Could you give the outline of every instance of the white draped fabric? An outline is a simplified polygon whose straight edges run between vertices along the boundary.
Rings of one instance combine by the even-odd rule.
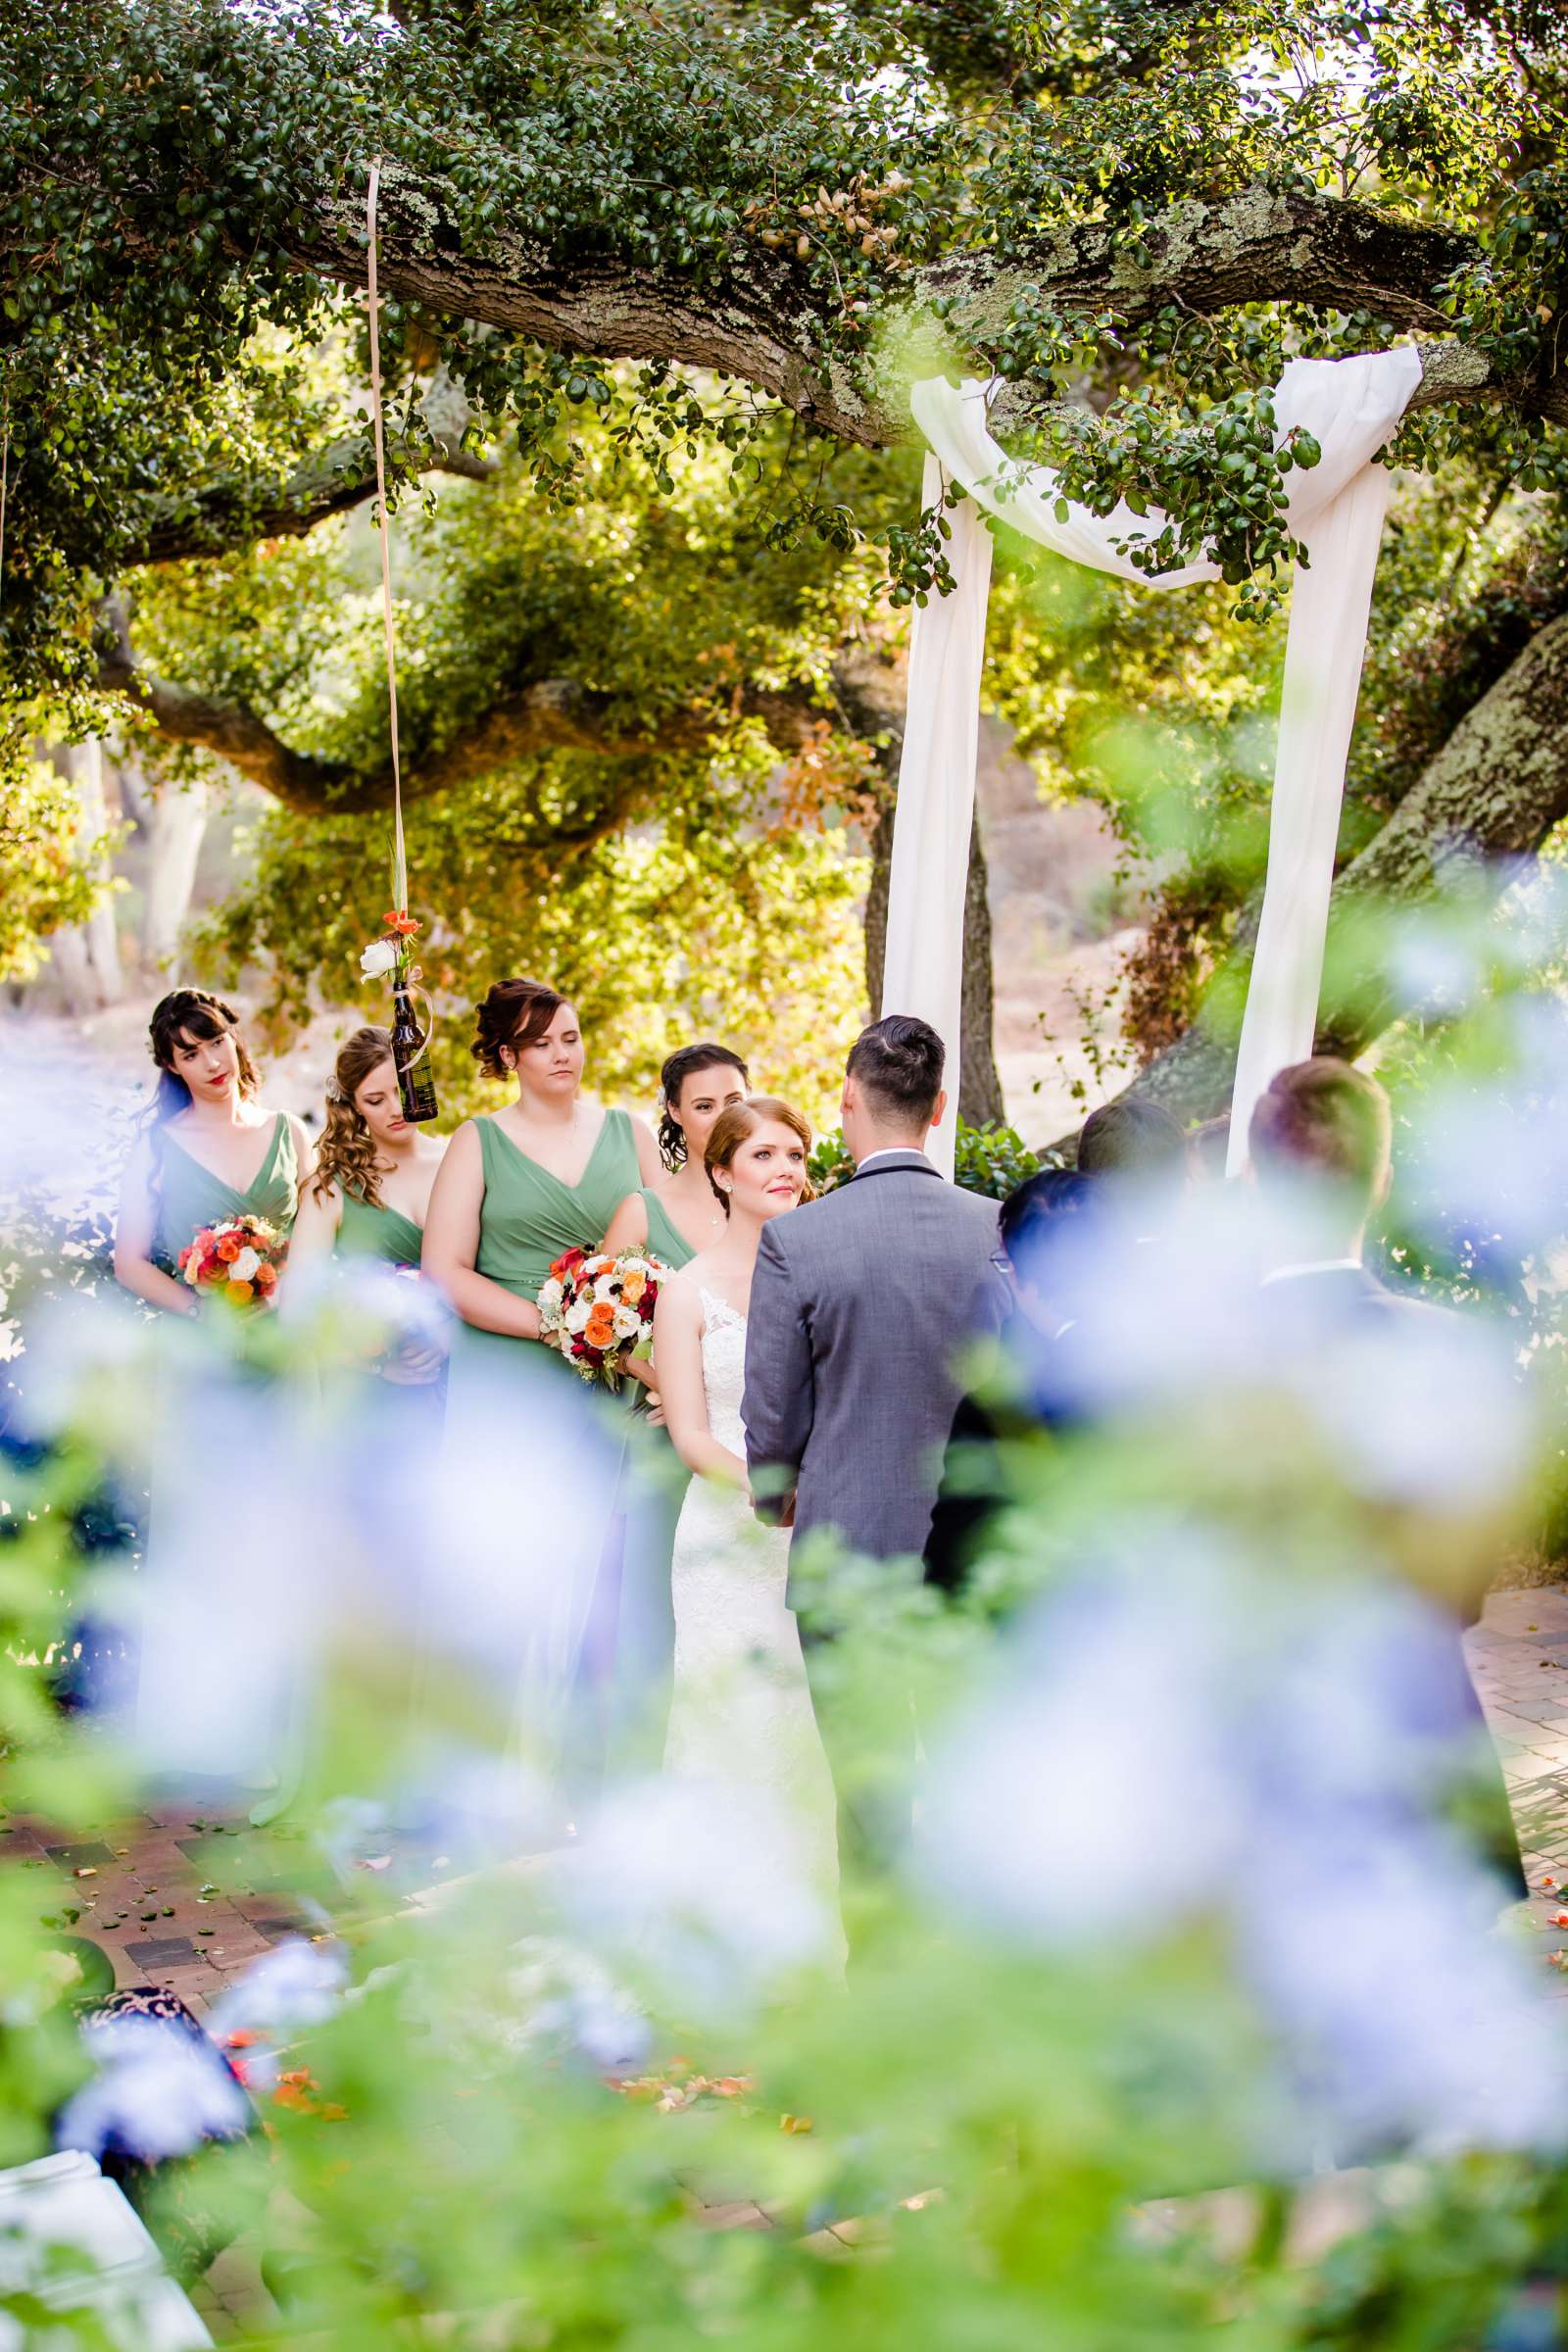
[[[1422,377],[1419,352],[1409,347],[1339,361],[1292,360],[1274,392],[1278,437],[1300,426],[1320,443],[1320,464],[1290,472],[1289,526],[1310,557],[1295,582],[1285,665],[1266,885],[1233,1093],[1230,1172],[1245,1167],[1250,1110],[1275,1071],[1312,1051],[1345,767],[1364,654],[1370,597],[1388,493],[1388,474],[1373,463]],[[949,514],[955,590],[916,612],[911,638],[907,710],[891,868],[883,1008],[927,1018],[947,1045],[949,1101],[957,1103],[964,905],[992,544],[981,509],[1068,559],[1161,591],[1218,578],[1218,566],[1204,560],[1148,580],[1114,543],[1158,534],[1166,519],[1156,509],[1141,518],[1123,504],[1102,518],[1074,504],[1056,520],[1057,478],[1050,469],[1014,464],[989,434],[984,385],[931,378],[912,387],[911,410],[928,445],[922,501],[932,507],[955,480],[971,495]],[[951,1176],[954,1116],[932,1138],[932,1154]]]

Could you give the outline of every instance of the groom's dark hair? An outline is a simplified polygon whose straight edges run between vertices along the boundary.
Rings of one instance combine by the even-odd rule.
[[[910,1126],[930,1123],[943,1083],[945,1051],[941,1038],[929,1024],[914,1016],[889,1015],[863,1029],[851,1051],[846,1069],[870,1100],[873,1108],[891,1120],[906,1121]]]

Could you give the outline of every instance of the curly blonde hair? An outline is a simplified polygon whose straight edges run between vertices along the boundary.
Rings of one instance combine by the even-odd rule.
[[[324,1126],[317,1151],[311,1191],[320,1200],[332,1186],[371,1206],[383,1206],[379,1193],[376,1145],[355,1103],[356,1093],[374,1068],[393,1057],[393,1045],[389,1030],[369,1025],[355,1032],[340,1049],[335,1061],[333,1080],[327,1091]]]

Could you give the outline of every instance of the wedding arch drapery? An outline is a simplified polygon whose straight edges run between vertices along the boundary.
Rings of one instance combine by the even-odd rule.
[[[1265,890],[1234,1082],[1229,1172],[1245,1167],[1250,1110],[1276,1071],[1312,1051],[1346,762],[1355,707],[1390,476],[1374,462],[1422,377],[1419,352],[1409,347],[1337,361],[1294,360],[1285,367],[1273,397],[1278,438],[1300,426],[1320,444],[1319,465],[1291,470],[1288,523],[1310,557],[1294,583],[1282,693]],[[937,377],[913,385],[910,409],[928,446],[922,501],[931,508],[954,481],[970,495],[949,514],[954,590],[916,612],[911,637],[907,701],[890,880],[882,1009],[919,1014],[945,1039],[952,1116],[933,1135],[932,1150],[951,1176],[958,1076],[964,906],[992,546],[981,509],[1063,557],[1160,591],[1219,578],[1218,566],[1205,559],[1151,579],[1138,571],[1116,543],[1157,536],[1166,518],[1157,509],[1140,518],[1124,503],[1102,518],[1073,503],[1058,521],[1056,474],[1009,460],[988,431],[985,385]]]

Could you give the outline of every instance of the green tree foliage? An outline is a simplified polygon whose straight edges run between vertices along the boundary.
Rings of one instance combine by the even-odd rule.
[[[0,30],[0,389],[12,442],[0,691],[18,726],[45,692],[83,725],[94,687],[136,692],[174,740],[272,748],[228,720],[248,669],[225,632],[158,704],[102,628],[105,590],[153,606],[137,564],[287,535],[366,495],[363,199],[371,158],[383,159],[382,266],[393,462],[401,476],[511,448],[577,559],[572,523],[604,497],[607,451],[667,505],[693,466],[736,490],[734,600],[777,606],[759,555],[844,556],[858,594],[884,578],[894,610],[944,584],[942,514],[916,515],[910,475],[865,456],[906,436],[907,376],[943,364],[990,375],[1010,445],[1059,465],[1065,488],[1102,513],[1120,496],[1172,517],[1139,559],[1157,568],[1211,543],[1245,616],[1270,621],[1293,550],[1281,514],[1290,466],[1314,462],[1306,443],[1273,453],[1270,385],[1287,354],[1363,351],[1411,330],[1425,339],[1425,381],[1394,454],[1437,484],[1421,561],[1384,580],[1424,617],[1468,578],[1448,519],[1525,497],[1544,518],[1560,492],[1568,387],[1558,369],[1565,81],[1548,11],[1528,0],[1169,7],[1150,0],[1000,0],[956,12],[909,5],[615,11],[522,0],[97,0],[75,11],[19,8]],[[1144,1032],[1153,1045],[1188,1015],[1255,864],[1273,639],[1234,642],[1223,593],[1154,614],[1117,591],[1072,588],[1034,605],[1036,625],[1074,608],[1064,637],[1082,678],[1095,629],[1128,641],[1121,675],[1016,691],[1004,644],[997,688],[1057,772],[1092,765],[1136,841],[1172,859]],[[412,744],[432,761],[484,692],[576,694],[578,721],[670,728],[689,692],[681,643],[607,689],[571,678],[555,655],[603,655],[614,631],[594,559],[578,593],[558,564],[537,584],[496,575],[520,616],[464,614],[475,651],[466,680],[448,660],[426,705],[416,617],[408,612]],[[368,654],[359,705],[298,671],[259,721],[334,708],[341,724],[293,797],[384,793]],[[1399,805],[1393,786],[1520,629],[1492,615],[1489,654],[1451,643],[1441,691],[1411,691],[1347,828]],[[827,613],[790,683],[819,687],[832,642]],[[682,565],[651,523],[635,552],[655,573]],[[466,406],[443,428],[427,394],[457,380]],[[187,700],[203,673],[222,705],[216,719]],[[1415,671],[1387,627],[1391,682]],[[715,693],[702,720],[729,747]]]
[[[37,970],[40,941],[59,928],[85,920],[106,887],[113,837],[103,836],[86,851],[78,840],[78,806],[69,780],[20,747],[0,766],[0,981],[26,980]]]

